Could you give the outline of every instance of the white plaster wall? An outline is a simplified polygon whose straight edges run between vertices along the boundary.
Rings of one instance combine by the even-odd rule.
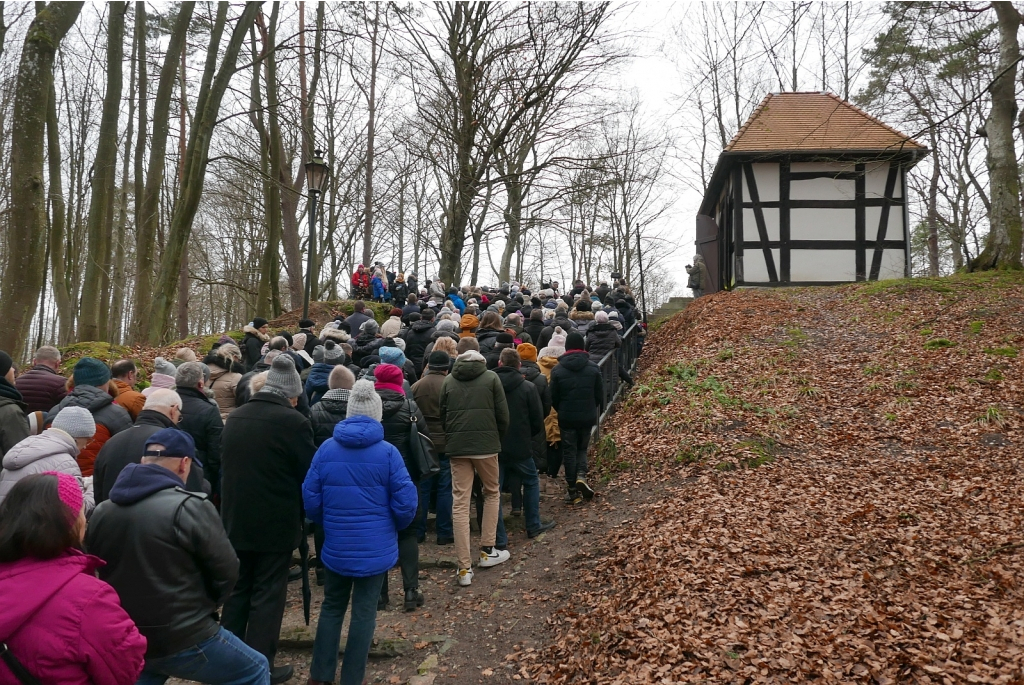
[[[903,208],[899,206],[890,206],[886,231],[883,240],[904,240],[903,225]],[[882,207],[865,207],[865,240],[870,243],[876,240]]]
[[[743,278],[745,283],[769,283],[769,277],[766,263],[764,257],[763,250],[759,249],[745,249],[743,255]],[[773,256],[777,278],[781,278],[781,273],[780,250],[774,248],[771,252]]]
[[[790,199],[805,200],[855,200],[855,180],[828,178],[817,178],[819,179],[792,180],[790,187]]]
[[[879,280],[901,278],[905,278],[905,250],[888,249],[883,251],[882,260],[879,273]],[[867,256],[867,268],[870,273],[870,265],[873,254],[869,249]]]
[[[791,172],[851,172],[855,171],[855,165],[851,163],[831,162],[795,162],[791,164]]]
[[[779,210],[776,208],[764,208],[762,210],[769,241],[775,241],[780,240],[779,219]],[[754,210],[750,208],[743,209],[743,232],[745,241],[759,241],[760,237],[758,231]]]
[[[855,209],[821,209],[791,208],[790,213],[790,240],[855,240],[856,236],[855,227]]]
[[[854,250],[792,250],[790,258],[790,274],[792,282],[805,281],[856,281],[856,254]]]
[[[752,165],[759,198],[763,202],[779,201],[779,165],[774,163],[753,163]],[[745,173],[743,173],[743,198],[746,203],[752,201]]]
[[[885,186],[889,169],[889,163],[866,163],[865,186],[866,198],[880,198],[884,197]],[[900,176],[898,172],[892,197],[897,198],[902,197],[902,185]]]

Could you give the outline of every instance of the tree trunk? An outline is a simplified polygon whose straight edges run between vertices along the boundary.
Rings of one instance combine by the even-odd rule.
[[[1015,97],[1016,65],[1021,53],[1016,33],[1022,20],[1011,2],[992,2],[997,17],[1000,40],[1000,50],[996,73],[1000,75],[991,86],[992,106],[985,129],[988,135],[988,164],[991,190],[990,228],[983,250],[970,266],[972,271],[995,269],[1021,269],[1022,223],[1019,174],[1015,149],[1014,130],[1017,108]]]
[[[136,214],[136,278],[133,314],[133,342],[142,343],[146,339],[151,321],[151,307],[153,303],[153,282],[155,266],[155,239],[160,219],[160,199],[165,170],[166,144],[168,135],[170,106],[181,53],[183,49],[195,4],[190,2],[179,4],[179,10],[170,37],[164,63],[161,68],[154,105],[153,129],[150,144],[150,156],[140,211]]]
[[[37,13],[27,30],[15,83],[10,152],[11,184],[7,260],[2,282],[0,304],[0,349],[7,350],[16,361],[23,359],[31,321],[35,312],[45,267],[46,201],[43,185],[44,145],[45,124],[53,74],[53,63],[56,49],[79,15],[84,2],[49,3]]]
[[[264,119],[264,111],[261,98],[260,77],[260,66],[263,56],[257,53],[255,27],[250,27],[253,64],[250,86],[250,119],[259,137],[260,143],[260,167],[265,209],[271,207],[272,182],[270,172],[269,137]],[[269,219],[270,211],[265,211],[266,221],[266,240],[260,260],[259,278],[255,308],[255,316],[272,317],[273,303],[273,290],[272,283],[276,270],[275,265],[278,258],[280,236],[275,232]],[[270,48],[264,40],[264,51]]]
[[[938,145],[935,127],[931,129],[932,152],[933,166],[929,184],[929,192],[927,200],[928,254],[928,272],[931,277],[939,277],[939,251],[938,228],[938,192],[941,173],[938,156]]]
[[[155,346],[164,338],[183,252],[189,240],[193,221],[203,192],[210,141],[224,93],[235,71],[237,58],[248,26],[253,22],[260,6],[260,2],[247,2],[235,26],[220,66],[211,82],[205,73],[197,102],[196,114],[190,134],[182,185],[171,219],[167,244],[158,277],[148,329],[148,340]],[[207,57],[208,72],[211,78],[219,46],[219,38],[226,20],[227,2],[218,4],[218,15]]]
[[[371,247],[373,219],[373,179],[374,157],[376,98],[377,43],[379,24],[379,4],[374,3],[374,18],[370,34],[371,47],[370,78],[367,97],[368,103],[367,138],[365,193],[364,202],[364,219],[362,261],[369,266],[371,262]]]
[[[80,309],[79,339],[88,340],[105,340],[109,303],[111,241],[114,186],[116,175],[118,121],[121,101],[125,2],[110,2],[107,44],[107,79],[91,184],[91,196],[88,220],[88,238],[85,281],[89,286],[84,289]]]
[[[118,206],[118,220],[115,241],[115,252],[108,324],[109,340],[118,344],[122,343],[125,329],[123,320],[125,307],[124,296],[126,285],[126,247],[128,182],[132,157],[131,152],[136,102],[137,72],[136,74],[139,43],[145,41],[144,23],[141,32],[139,23],[136,19],[133,35],[132,51],[130,65],[128,111],[127,126],[123,156],[120,192]]]
[[[178,277],[176,308],[177,329],[178,339],[185,339],[189,334],[188,308],[190,295],[189,262],[188,245],[183,251]],[[187,118],[186,67],[187,50],[182,50],[180,59],[179,82],[180,86],[179,109],[179,166],[178,173],[179,189],[183,181],[185,153],[187,148],[186,141]]]
[[[55,89],[51,80],[50,95],[47,101],[47,115],[46,124],[50,214],[49,250],[52,287],[60,324],[59,344],[67,344],[73,337],[75,321],[74,309],[66,278],[65,263],[66,206],[63,190],[61,168],[61,151],[58,126]]]
[[[148,87],[146,9],[144,0],[138,0],[135,7],[135,30],[138,37],[138,127],[135,145],[134,170],[134,210],[136,239],[139,234],[145,185],[144,164],[147,138],[148,118]],[[126,328],[126,339],[132,339],[129,331],[136,327],[131,320],[132,328]],[[136,274],[136,284],[139,279]]]
[[[508,228],[508,234],[500,262],[498,278],[499,283],[506,282],[511,282],[511,262],[519,241],[522,227],[523,185],[518,174],[506,176],[505,182],[506,194],[506,205],[504,215],[505,222]]]

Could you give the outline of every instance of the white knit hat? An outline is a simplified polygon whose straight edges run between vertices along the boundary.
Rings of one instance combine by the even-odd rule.
[[[382,416],[382,401],[375,389],[373,382],[365,379],[356,381],[349,394],[347,410],[347,417],[366,416],[381,422]]]
[[[73,438],[93,438],[96,432],[96,426],[95,421],[90,411],[84,407],[72,406],[67,406],[60,410],[50,426],[65,432]]]

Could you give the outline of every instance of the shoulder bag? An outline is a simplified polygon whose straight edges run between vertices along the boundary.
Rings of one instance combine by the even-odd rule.
[[[440,462],[431,439],[419,431],[417,418],[410,402],[407,398],[406,403],[410,418],[409,450],[410,456],[409,462],[410,470],[410,475],[415,482],[419,482],[440,472]]]
[[[17,680],[24,685],[41,685],[40,681],[33,676],[13,654],[9,649],[7,643],[0,643],[0,656]]]

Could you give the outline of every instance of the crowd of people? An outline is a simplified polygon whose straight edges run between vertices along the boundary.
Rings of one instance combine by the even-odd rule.
[[[255,316],[240,342],[224,335],[201,361],[186,347],[169,359],[156,357],[147,387],[138,391],[139,369],[132,360],[77,359],[69,379],[61,375],[61,352],[47,345],[35,351],[32,368],[17,376],[12,357],[0,351],[0,649],[0,683],[162,683],[173,677],[208,683],[281,683],[293,678],[293,667],[275,661],[289,582],[303,575],[293,564],[293,552],[313,533],[315,582],[324,587],[308,683],[335,683],[343,617],[351,617],[339,682],[362,684],[378,612],[390,606],[388,571],[401,568],[404,611],[415,611],[428,601],[419,588],[419,544],[425,541],[432,511],[437,545],[454,545],[458,565],[453,582],[469,587],[476,572],[507,562],[511,555],[500,493],[511,492],[512,516],[522,516],[529,539],[555,526],[540,514],[540,475],[565,478],[565,503],[576,506],[593,497],[586,452],[605,400],[606,377],[596,363],[611,355],[623,383],[632,383],[623,354],[623,336],[638,319],[626,282],[602,283],[592,290],[579,281],[563,295],[554,281],[535,292],[511,283],[498,288],[457,287],[395,275],[387,289],[403,299],[380,324],[361,301],[320,328],[311,320],[272,335],[267,320]],[[436,455],[436,466],[426,474],[416,456],[426,449]],[[474,551],[470,522],[474,499],[479,540]],[[380,274],[370,274],[367,281],[375,295]]]

